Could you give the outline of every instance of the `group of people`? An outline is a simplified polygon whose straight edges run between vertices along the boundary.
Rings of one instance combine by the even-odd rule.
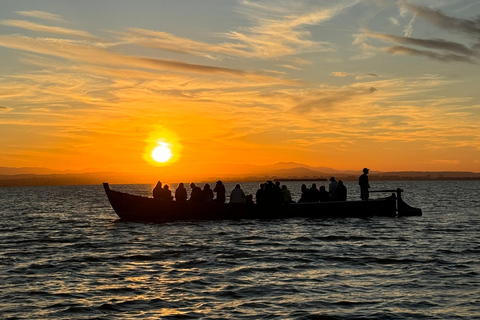
[[[224,185],[220,179],[216,184],[213,190],[207,182],[202,189],[193,183],[190,184],[191,192],[189,200],[188,198],[187,191],[183,183],[180,183],[175,191],[175,200],[181,202],[211,202],[224,203],[226,200],[226,190]],[[309,189],[304,183],[301,187],[301,197],[298,202],[346,201],[347,197],[347,189],[342,180],[336,181],[335,177],[331,177],[328,192],[323,185],[318,188],[314,182]],[[280,187],[280,182],[267,181],[266,183],[261,183],[255,195],[257,204],[284,204],[293,203],[292,196],[285,184]],[[246,195],[238,183],[230,194],[229,203],[253,203],[253,195]],[[173,197],[168,185],[163,186],[159,180],[153,191],[153,197],[157,199],[168,201],[172,201]],[[359,184],[361,192],[361,200],[369,200],[369,183],[368,178],[369,168],[364,168],[363,173],[359,178]],[[216,192],[216,197],[213,196]]]
[[[285,184],[280,187],[280,182],[276,181],[274,184],[272,181],[268,181],[265,183],[261,183],[256,193],[256,204],[286,204],[294,202],[292,199],[290,191],[287,188]]]
[[[330,178],[329,190],[327,191],[325,186],[323,185],[318,188],[314,182],[309,189],[305,184],[302,184],[301,189],[301,197],[299,202],[315,202],[338,201],[346,201],[347,197],[347,189],[341,180],[337,182],[334,177]]]
[[[190,184],[191,192],[189,200],[188,198],[187,191],[183,183],[180,183],[175,191],[175,200],[181,202],[191,201],[192,202],[217,202],[224,203],[226,198],[225,195],[225,187],[220,179],[216,184],[215,188],[212,190],[209,184],[204,185],[203,189],[197,186],[193,183]],[[167,185],[162,187],[162,183],[158,180],[157,184],[153,190],[153,197],[156,199],[168,201],[172,201],[173,199],[172,193]],[[217,196],[214,200],[214,192],[217,192]]]

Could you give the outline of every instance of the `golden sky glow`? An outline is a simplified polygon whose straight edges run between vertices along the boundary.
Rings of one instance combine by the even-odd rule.
[[[0,18],[0,166],[102,171],[149,172],[168,169],[170,173],[200,170],[222,171],[222,164],[268,164],[289,161],[344,170],[368,167],[375,171],[401,170],[438,171],[480,171],[480,97],[479,84],[480,3],[475,0],[441,1],[432,0],[402,1],[345,0],[333,1],[176,1],[127,1],[107,0],[101,1],[2,1]],[[164,143],[171,149],[172,157],[166,162],[154,161],[152,151]]]

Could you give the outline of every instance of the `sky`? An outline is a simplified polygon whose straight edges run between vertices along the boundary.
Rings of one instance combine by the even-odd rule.
[[[405,1],[355,0],[249,1],[231,0],[84,0],[0,0],[0,167],[42,167],[57,170],[79,170],[135,172],[221,170],[224,164],[266,165],[281,162],[294,162],[343,170],[360,170],[367,166],[373,171],[480,171],[480,17],[480,2],[476,0],[413,0]],[[168,145],[172,155],[169,161],[160,163],[153,160],[152,151],[159,145]]]

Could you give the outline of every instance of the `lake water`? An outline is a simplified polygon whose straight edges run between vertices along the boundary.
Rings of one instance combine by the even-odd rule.
[[[403,197],[408,204],[423,209],[423,216],[398,218],[375,217],[366,219],[291,219],[276,221],[252,220],[246,221],[180,222],[161,224],[128,223],[119,221],[109,204],[101,186],[61,186],[0,188],[0,319],[454,319],[480,319],[480,181],[417,181],[382,182],[370,181],[374,189],[405,188]],[[111,185],[111,189],[150,196],[153,185]],[[351,200],[359,197],[359,190],[355,182],[346,182]],[[287,186],[298,200],[301,182],[288,182]],[[254,193],[259,183],[242,183],[247,192]]]

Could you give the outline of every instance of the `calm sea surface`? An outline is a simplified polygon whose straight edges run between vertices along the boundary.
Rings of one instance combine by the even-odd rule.
[[[422,181],[372,182],[374,189],[405,188],[404,198],[409,205],[422,208],[424,215],[420,217],[351,219],[290,219],[279,221],[250,220],[246,221],[180,222],[161,224],[121,223],[110,206],[101,186],[22,187],[0,188],[0,319],[390,319],[480,319],[480,181]],[[153,185],[112,185],[111,189],[150,196]],[[346,182],[350,199],[358,198],[359,191],[355,182]],[[286,183],[298,200],[301,182]],[[259,183],[242,183],[244,190],[253,194]]]

